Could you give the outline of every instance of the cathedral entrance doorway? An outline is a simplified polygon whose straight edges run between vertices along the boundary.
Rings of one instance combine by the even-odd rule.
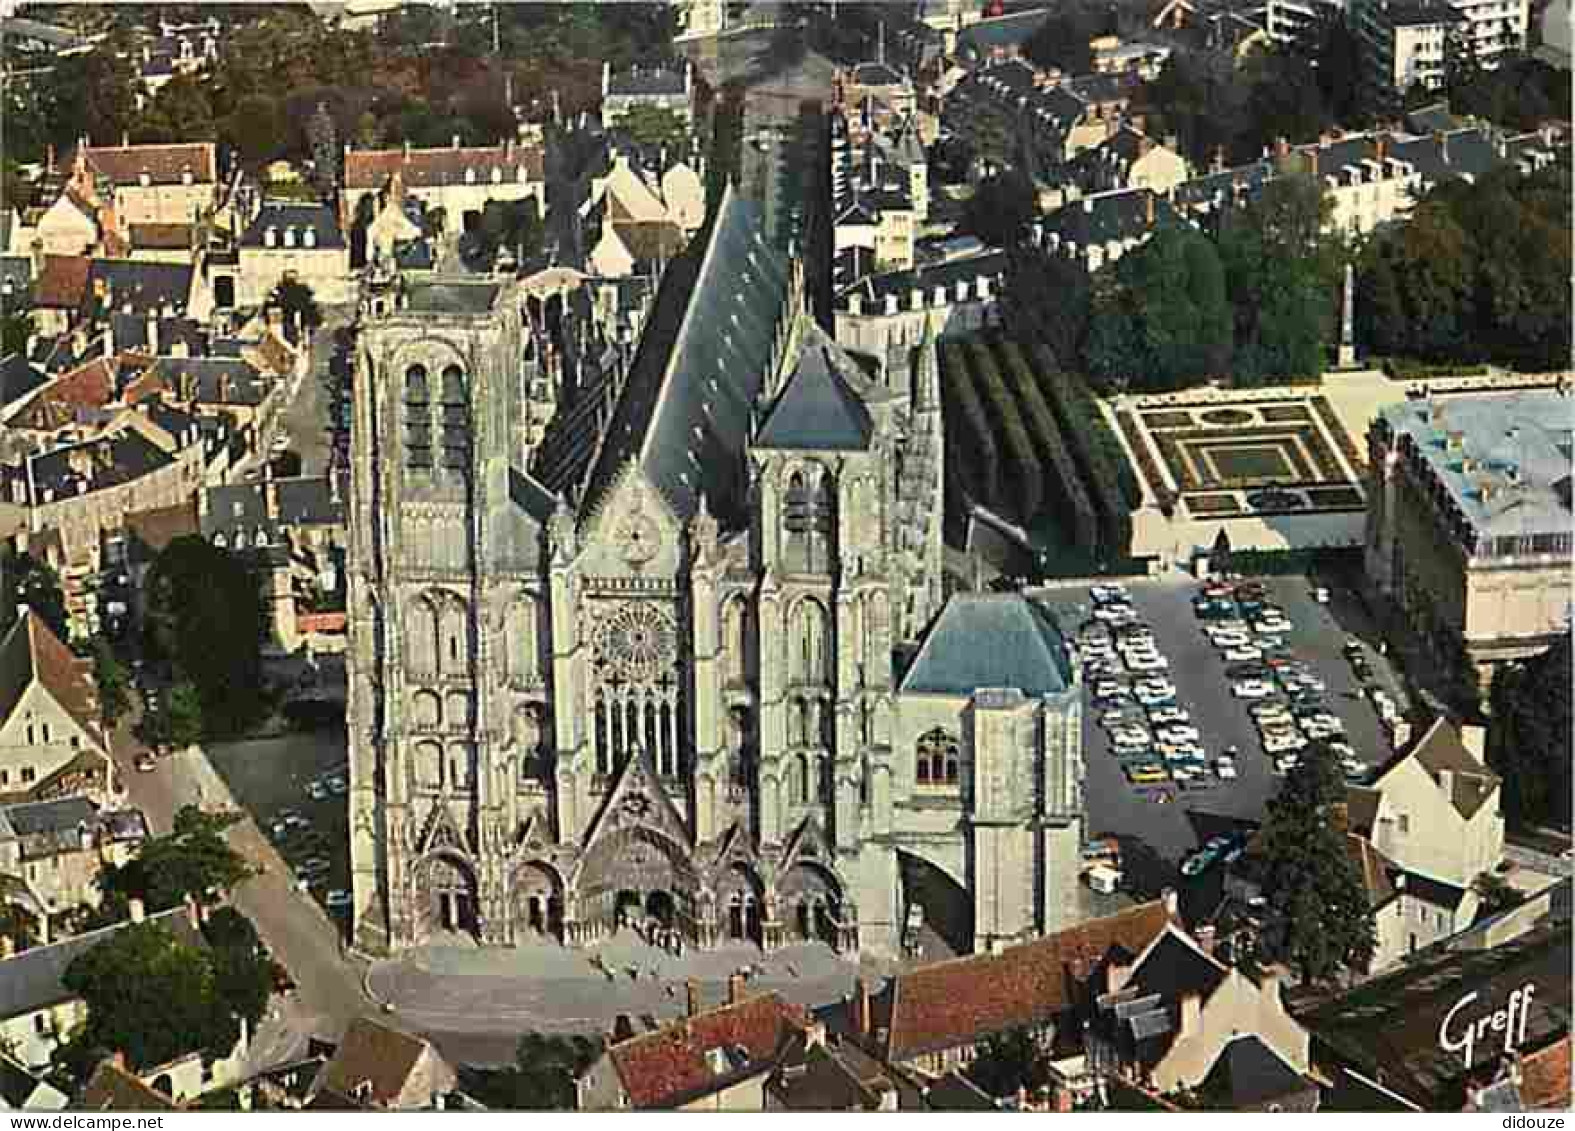
[[[478,900],[475,880],[468,866],[457,858],[442,855],[431,857],[417,866],[416,881],[418,898],[416,904],[422,918],[418,926],[419,937],[425,938],[435,933],[475,933],[477,929]]]
[[[676,917],[676,905],[672,895],[663,889],[649,892],[646,899],[645,908],[648,919],[654,921],[655,925],[665,929],[675,925]]]
[[[514,885],[514,902],[518,923],[528,935],[545,936],[562,941],[563,905],[562,884],[555,872],[547,865],[540,863],[529,863],[522,866],[516,875]]]
[[[797,864],[784,876],[781,887],[784,899],[791,909],[790,921],[795,936],[806,941],[821,941],[836,948],[842,915],[840,885],[834,876],[819,865],[801,862]]]
[[[643,917],[644,901],[638,891],[622,890],[617,893],[614,904],[614,923],[616,928],[639,925]]]

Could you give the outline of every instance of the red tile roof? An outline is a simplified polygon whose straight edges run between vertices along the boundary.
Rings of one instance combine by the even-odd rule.
[[[115,397],[116,368],[111,359],[100,357],[64,374],[45,390],[40,399],[82,407],[102,407]]]
[[[977,955],[926,966],[899,975],[887,986],[884,1010],[877,1006],[877,1025],[885,1013],[888,1032],[884,1052],[887,1060],[900,1061],[922,1054],[971,1044],[985,1037],[1023,1025],[1043,1023],[1073,1005],[1074,964],[1092,973],[1106,956],[1119,951],[1126,962],[1144,951],[1172,921],[1162,901],[1154,901],[991,955]]]
[[[155,184],[181,184],[183,173],[189,170],[195,183],[210,184],[217,181],[216,149],[213,143],[181,143],[111,147],[89,147],[83,150],[89,167],[96,173],[109,179],[118,185],[137,185],[144,171]]]
[[[91,261],[87,256],[46,255],[43,268],[34,281],[34,304],[39,307],[76,309],[81,303],[85,294]]]
[[[1569,1110],[1575,1101],[1575,1087],[1572,1083],[1571,1036],[1567,1033],[1551,1045],[1527,1055],[1522,1059],[1520,1092],[1524,1109],[1532,1111],[1555,1110]]]
[[[401,171],[405,184],[410,187],[430,187],[465,184],[466,169],[475,169],[477,183],[489,182],[493,168],[499,169],[505,181],[515,180],[518,166],[524,165],[528,180],[539,181],[544,178],[544,155],[539,146],[513,145],[492,147],[465,147],[350,151],[345,157],[345,186],[351,189],[380,189],[396,169]]]
[[[189,250],[192,246],[194,225],[181,223],[143,223],[129,225],[130,247],[137,248],[171,250]]]
[[[788,1039],[808,1022],[803,1012],[774,993],[751,998],[689,1018],[612,1046],[609,1053],[634,1108],[671,1108],[705,1092],[717,1076],[707,1061],[708,1050],[744,1050],[748,1060],[730,1064],[729,1079],[735,1079],[739,1071],[768,1068]]]

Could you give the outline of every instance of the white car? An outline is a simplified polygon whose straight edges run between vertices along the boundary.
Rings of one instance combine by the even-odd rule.
[[[1127,689],[1122,684],[1112,680],[1106,680],[1098,682],[1094,689],[1095,696],[1099,698],[1111,698],[1124,695]]]
[[[1169,666],[1168,660],[1156,653],[1137,654],[1135,653],[1126,655],[1125,662],[1128,669],[1137,672],[1149,672],[1167,670]]]
[[[1256,622],[1253,626],[1254,633],[1261,636],[1266,635],[1283,635],[1292,631],[1294,627],[1290,622],[1282,619],[1264,619]]]
[[[1228,631],[1209,632],[1209,640],[1218,648],[1226,648],[1250,644],[1253,638],[1246,631],[1228,630]]]
[[[1260,680],[1245,680],[1232,684],[1232,693],[1236,698],[1245,699],[1261,699],[1269,697],[1274,693],[1274,689],[1267,682]]]
[[[1226,757],[1222,757],[1217,760],[1215,767],[1217,776],[1223,780],[1235,780],[1238,776],[1234,761]]]
[[[1109,623],[1119,621],[1126,621],[1135,617],[1135,612],[1130,606],[1114,604],[1105,604],[1094,610],[1093,616],[1097,619]]]
[[[1127,751],[1145,749],[1151,744],[1146,735],[1136,735],[1128,733],[1112,735],[1112,746],[1119,751]]]
[[[1100,584],[1089,587],[1089,597],[1096,603],[1124,602],[1128,600],[1128,595],[1124,586],[1120,584]]]
[[[1174,688],[1167,685],[1159,686],[1149,684],[1140,686],[1134,690],[1134,696],[1140,704],[1146,707],[1151,707],[1166,704],[1172,701],[1175,695]]]
[[[1243,644],[1228,648],[1223,654],[1223,659],[1228,663],[1260,661],[1263,655],[1261,649],[1251,645]]]
[[[1200,740],[1201,736],[1197,728],[1182,724],[1173,724],[1157,729],[1155,733],[1157,738],[1170,743],[1194,743]]]
[[[1291,733],[1276,733],[1263,736],[1264,751],[1269,754],[1277,754],[1300,751],[1307,745],[1306,739],[1299,734]]]
[[[1289,709],[1283,702],[1268,702],[1254,703],[1249,709],[1249,713],[1256,719],[1260,720],[1267,717],[1282,717],[1288,720],[1292,717]]]
[[[1148,713],[1150,724],[1186,723],[1190,722],[1189,712],[1184,708],[1173,705],[1152,708]]]
[[[1276,759],[1275,766],[1277,773],[1283,775],[1287,774],[1297,766],[1300,760],[1298,756],[1294,755],[1287,755]]]

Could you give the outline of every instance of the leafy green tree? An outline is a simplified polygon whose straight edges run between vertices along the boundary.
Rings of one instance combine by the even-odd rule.
[[[1267,384],[1290,378],[1317,376],[1323,369],[1325,344],[1335,332],[1335,303],[1346,251],[1337,237],[1324,231],[1332,204],[1317,181],[1308,176],[1288,175],[1269,181],[1256,201],[1227,214],[1219,242],[1229,298],[1235,314],[1235,377],[1242,384]]]
[[[58,577],[52,567],[26,552],[7,549],[0,559],[0,631],[8,630],[17,618],[18,605],[27,605],[62,641],[69,642],[70,635],[64,594]]]
[[[204,725],[203,703],[200,692],[190,680],[181,680],[171,685],[164,697],[161,721],[163,739],[177,747],[187,747],[197,742],[203,737]]]
[[[11,314],[0,315],[0,357],[16,354],[26,355],[29,338],[36,332],[31,315],[23,313]]]
[[[1502,806],[1506,822],[1520,828],[1550,822],[1567,825],[1571,817],[1572,766],[1575,762],[1575,751],[1572,747],[1575,719],[1572,715],[1572,640],[1565,634],[1544,654],[1518,664],[1505,664],[1496,669],[1490,691],[1491,714],[1487,750],[1489,764],[1502,778]]]
[[[1003,317],[1011,336],[1018,340],[1043,342],[1055,357],[1073,363],[1082,358],[1085,337],[1089,330],[1091,287],[1089,274],[1079,258],[1051,254],[1031,244],[1022,244],[1012,250],[1008,258],[1007,274],[1003,291]]]
[[[134,857],[123,865],[105,864],[96,883],[114,909],[122,912],[132,898],[141,899],[149,910],[163,910],[175,907],[190,897],[206,904],[249,877],[253,870],[224,838],[225,820],[187,805],[177,813],[172,833],[144,841]]]
[[[675,154],[688,149],[689,130],[682,117],[667,108],[643,105],[633,108],[620,118],[615,128],[642,146],[669,150]]]
[[[1347,832],[1333,818],[1335,806],[1344,802],[1346,789],[1333,753],[1323,742],[1310,744],[1269,805],[1262,832],[1265,864],[1262,886],[1274,926],[1262,939],[1266,957],[1295,966],[1306,983],[1325,981],[1341,969],[1357,970],[1365,967],[1376,946],[1375,926],[1363,881],[1346,847]]]
[[[992,1096],[1007,1097],[1015,1095],[1020,1088],[1034,1094],[1049,1086],[1051,1081],[1048,1059],[1030,1030],[1020,1027],[986,1039],[976,1058],[967,1068],[966,1074],[978,1087]]]
[[[231,114],[223,121],[223,134],[239,154],[244,164],[256,168],[271,160],[280,153],[285,143],[285,132],[280,117],[280,108],[276,99],[264,93],[252,93],[242,97]]]
[[[172,540],[158,556],[146,581],[147,606],[144,625],[148,648],[154,656],[172,661],[181,679],[192,684],[200,701],[203,729],[211,734],[240,730],[255,720],[262,710],[260,648],[265,621],[257,580],[247,566],[227,549],[217,547],[194,535]],[[172,692],[170,708],[177,706]]]
[[[338,178],[340,154],[337,131],[326,102],[320,102],[307,123],[306,130],[313,164],[312,179],[314,185],[325,197],[335,189]]]
[[[284,279],[269,294],[267,302],[283,311],[287,323],[293,325],[298,317],[301,325],[308,334],[314,331],[322,324],[323,319],[311,288],[298,280]]]
[[[94,639],[91,643],[95,683],[97,688],[102,719],[107,726],[113,727],[130,707],[130,677],[127,670],[117,657],[107,641],[100,637]]]
[[[1005,248],[1015,247],[1023,241],[1030,223],[1038,211],[1037,197],[1032,182],[1021,171],[1010,169],[983,180],[965,206],[960,231],[974,235],[990,246]]]
[[[84,135],[97,144],[119,144],[135,117],[135,79],[127,56],[121,57],[113,43],[106,43],[94,51],[57,58],[53,68],[41,81],[41,106],[49,129],[48,140],[65,147]]]
[[[1376,237],[1365,251],[1369,265],[1382,260],[1383,270],[1371,283],[1388,287],[1392,281],[1404,280],[1394,293],[1402,298],[1398,319],[1379,305],[1369,323],[1371,346],[1381,352],[1423,358],[1449,356],[1468,345],[1473,333],[1472,321],[1474,264],[1471,239],[1442,203],[1427,200],[1417,206],[1406,224]],[[1388,302],[1389,295],[1379,295],[1378,302]]]
[[[177,74],[161,87],[138,118],[130,132],[134,141],[141,143],[212,140],[217,134],[216,120],[210,100],[201,82],[193,75]]]
[[[272,963],[251,920],[228,905],[214,910],[203,927],[203,933],[211,948],[219,994],[231,1010],[254,1030],[265,1013],[273,985]]]
[[[1171,391],[1226,372],[1231,347],[1232,311],[1226,297],[1223,270],[1212,241],[1195,230],[1177,227],[1160,229],[1144,245],[1121,258],[1114,267],[1114,278],[1097,287],[1086,359],[1088,371],[1108,387],[1131,381],[1140,391]]]
[[[543,228],[536,200],[528,198],[520,201],[488,201],[483,210],[477,235],[479,250],[487,258],[504,249],[528,259],[540,251],[543,237]]]
[[[1090,42],[1094,39],[1117,31],[1114,5],[1083,1],[1055,9],[1024,46],[1024,52],[1031,61],[1040,66],[1058,68],[1068,75],[1084,75],[1094,70]]]
[[[464,1076],[465,1092],[489,1108],[507,1110],[573,1110],[576,1105],[575,1081],[602,1053],[601,1039],[578,1035],[568,1036],[530,1032],[522,1036],[517,1047],[514,1066],[499,1070],[467,1070]]]
[[[62,984],[87,1004],[87,1019],[59,1058],[82,1074],[99,1052],[122,1051],[132,1071],[145,1071],[198,1048],[210,1059],[228,1054],[239,1036],[239,1017],[224,1000],[211,956],[201,949],[182,942],[162,924],[144,923],[126,927],[73,959],[61,978]]]

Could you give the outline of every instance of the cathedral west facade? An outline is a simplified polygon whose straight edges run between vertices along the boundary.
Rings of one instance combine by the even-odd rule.
[[[567,378],[562,356],[585,337],[564,305],[548,311],[526,282],[435,280],[374,294],[360,335],[355,382],[350,681],[351,845],[357,945],[389,953],[461,930],[495,946],[546,936],[574,946],[593,942],[631,920],[658,920],[700,947],[742,938],[766,947],[814,937],[845,951],[896,952],[909,922],[945,916],[966,922],[961,947],[1022,938],[1071,921],[1082,833],[1080,687],[1053,623],[1020,595],[947,594],[943,581],[943,428],[934,342],[916,342],[874,382],[808,314],[801,267],[763,239],[756,207],[729,192],[687,252],[668,267],[627,366]]]

